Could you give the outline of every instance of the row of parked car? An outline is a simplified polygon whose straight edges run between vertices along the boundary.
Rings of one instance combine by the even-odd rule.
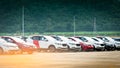
[[[21,37],[23,38],[18,37],[6,36],[1,36],[0,39],[0,54],[9,53],[9,54],[13,54],[17,53],[22,54],[24,52],[28,52],[26,53],[31,54],[35,51],[39,51],[44,50],[49,52],[64,51],[86,51],[93,50],[91,51],[96,50],[102,51],[109,50],[107,51],[114,50],[119,50],[120,48],[120,42],[118,38],[116,40],[116,38],[114,39],[110,37],[98,36],[100,37],[95,37],[79,36],[73,37],[57,36],[52,36],[38,35],[34,35],[36,36]]]

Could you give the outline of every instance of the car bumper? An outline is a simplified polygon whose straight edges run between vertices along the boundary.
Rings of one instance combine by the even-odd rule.
[[[87,46],[82,49],[86,51],[89,50],[94,50],[94,47],[92,46]]]
[[[70,48],[69,49],[69,50],[76,51],[80,51],[81,49],[81,47],[72,47]]]
[[[115,48],[113,45],[105,45],[105,49],[107,49],[111,50]]]
[[[115,47],[120,49],[120,46],[117,46]]]
[[[105,49],[105,46],[94,46],[95,49],[101,50]]]

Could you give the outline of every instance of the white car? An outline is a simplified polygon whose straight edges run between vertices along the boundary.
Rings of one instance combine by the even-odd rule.
[[[105,42],[102,40],[98,38],[94,37],[92,37],[92,39],[98,42],[100,42],[98,43],[102,45],[105,46]]]
[[[55,52],[56,50],[65,51],[63,50],[68,50],[67,45],[65,42],[62,42],[58,41],[52,37],[50,36],[43,36],[37,35],[39,36],[31,36],[26,39],[27,42],[34,43],[37,47],[38,48],[40,49],[38,50],[47,50],[51,52]]]
[[[104,47],[103,43],[96,41],[96,40],[89,37],[84,36],[83,38],[87,40],[87,42],[88,42],[94,45],[95,50],[105,50],[105,45]]]
[[[119,48],[120,45],[117,45],[120,43],[118,43],[111,38],[109,37],[98,36],[100,37],[96,37],[104,41],[106,45],[105,49],[106,48],[108,50],[115,50],[115,48]]]
[[[118,41],[116,41],[110,37],[104,37],[109,40],[107,41],[112,44],[113,44],[115,49],[120,49],[120,42]]]
[[[81,46],[79,42],[76,42],[72,40],[67,38],[68,37],[62,36],[52,36],[59,41],[63,41],[67,43],[68,47],[69,50],[76,51],[81,51]]]
[[[21,51],[20,53],[27,52],[28,54],[32,54],[36,49],[36,46],[34,44],[28,43],[19,38],[10,36],[2,36],[1,38],[7,41],[8,42],[13,43],[17,45]]]
[[[9,53],[10,54],[14,54],[16,52],[20,50],[16,44],[10,43],[6,41],[5,40],[0,38],[0,54]]]

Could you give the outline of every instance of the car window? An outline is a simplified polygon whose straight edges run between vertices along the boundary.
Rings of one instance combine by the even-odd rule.
[[[13,43],[13,40],[8,38],[7,41],[8,42]]]
[[[88,40],[86,38],[82,37],[77,37],[84,42],[88,42]]]
[[[39,39],[42,41],[47,41],[47,39],[43,36],[42,35]]]
[[[10,38],[4,37],[3,39],[7,42],[13,43],[13,42]]]
[[[94,38],[91,38],[94,40],[99,42],[100,41]]]
[[[104,38],[102,39],[106,42],[108,42],[110,41],[106,38]]]
[[[32,39],[35,40],[40,40],[40,37],[38,36],[33,36]]]

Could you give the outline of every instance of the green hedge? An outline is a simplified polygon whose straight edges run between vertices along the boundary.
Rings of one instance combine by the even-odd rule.
[[[77,32],[76,31],[75,36],[120,36],[120,32],[118,31],[119,32],[110,31],[106,31],[104,32]],[[48,32],[43,34],[48,35],[61,35],[70,36],[74,36],[74,32]]]
[[[102,32],[77,32],[76,31],[75,36],[115,36],[120,37],[120,31],[115,31],[117,32],[113,31],[106,31]],[[70,36],[74,36],[74,32],[51,32],[39,33],[35,32],[35,33],[30,32],[32,33],[28,32],[30,33],[25,33],[25,36],[34,35],[59,35]],[[23,34],[21,33],[0,33],[0,36],[6,36],[4,35],[13,36],[19,36]]]

